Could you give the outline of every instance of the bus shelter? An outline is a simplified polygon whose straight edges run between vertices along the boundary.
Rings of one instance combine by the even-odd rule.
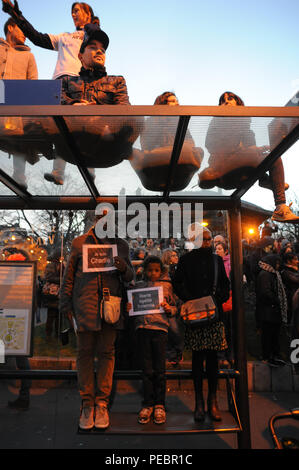
[[[229,432],[237,433],[239,448],[251,448],[248,391],[246,337],[242,283],[243,267],[241,233],[241,220],[242,198],[258,179],[299,139],[299,112],[297,94],[287,107],[163,106],[70,106],[50,105],[30,106],[0,106],[0,141],[1,159],[0,180],[1,184],[0,209],[20,210],[94,210],[99,203],[119,204],[119,195],[125,196],[122,209],[126,210],[130,204],[141,203],[148,207],[152,204],[188,204],[202,203],[204,210],[227,211],[232,273],[233,321],[235,356],[235,369],[219,370],[219,376],[227,381],[228,393],[228,413],[221,423],[207,428],[201,425],[179,423],[175,426],[142,432],[178,433]],[[76,377],[76,371],[54,370],[11,371],[0,369],[0,378],[60,379]],[[63,183],[45,182],[44,173],[52,173],[53,165],[61,159],[66,165]],[[8,160],[8,153],[21,159],[29,176],[25,185],[13,175],[12,159]],[[118,425],[106,432],[125,433],[140,433],[140,427],[130,428],[120,419]],[[167,379],[191,378],[191,370],[167,371]],[[115,371],[115,379],[138,379],[138,371]],[[240,141],[248,141],[250,145],[239,145]]]

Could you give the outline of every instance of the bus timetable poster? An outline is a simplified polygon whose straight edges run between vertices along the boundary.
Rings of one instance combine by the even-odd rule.
[[[0,262],[0,339],[4,344],[4,350],[5,356],[32,356],[33,311],[34,300],[36,281],[36,268],[35,263],[29,262]]]

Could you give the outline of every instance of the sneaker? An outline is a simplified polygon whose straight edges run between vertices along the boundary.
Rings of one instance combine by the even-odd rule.
[[[275,221],[279,222],[290,223],[299,222],[299,217],[297,216],[292,212],[290,208],[291,204],[289,206],[285,204],[280,204],[282,205],[277,206],[272,216],[272,220]]]
[[[166,416],[165,407],[162,405],[156,405],[154,411],[154,423],[157,424],[164,424],[166,420]]]
[[[142,408],[140,412],[139,413],[138,418],[138,422],[141,424],[147,424],[150,420],[151,416],[153,412],[153,408],[152,406],[150,407],[146,407]]]
[[[106,403],[101,403],[96,405],[95,410],[95,427],[98,429],[105,429],[109,427],[110,421],[109,423],[109,418],[108,409]]]
[[[29,408],[29,398],[25,398],[19,397],[16,400],[12,401],[8,401],[8,407],[19,410],[28,410]]]
[[[63,185],[64,183],[64,182],[63,178],[57,176],[52,173],[45,173],[44,175],[44,179],[48,180],[46,181],[52,182],[57,185]]]
[[[93,428],[94,426],[94,407],[90,406],[83,406],[85,407],[81,407],[79,426],[79,427],[84,430],[89,430]]]

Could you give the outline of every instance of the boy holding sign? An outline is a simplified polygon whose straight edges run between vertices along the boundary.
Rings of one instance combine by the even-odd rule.
[[[148,256],[143,264],[144,272],[144,280],[136,284],[136,289],[128,292],[128,296],[131,301],[126,305],[130,315],[134,315],[139,348],[138,352],[140,355],[142,363],[144,394],[143,406],[138,416],[139,423],[144,424],[148,423],[153,414],[155,424],[161,424],[166,421],[165,404],[166,383],[165,376],[166,353],[167,337],[169,325],[169,318],[175,315],[177,311],[176,302],[170,280],[161,279],[164,273],[164,267],[160,258],[155,256]]]

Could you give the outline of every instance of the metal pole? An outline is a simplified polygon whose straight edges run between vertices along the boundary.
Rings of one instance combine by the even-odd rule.
[[[241,206],[240,201],[236,201],[236,206],[228,211],[231,259],[231,275],[233,303],[233,326],[235,365],[240,374],[236,381],[236,396],[237,406],[242,426],[242,430],[238,435],[238,447],[241,449],[251,449],[250,421],[248,394],[247,363],[246,331],[245,324],[245,316],[243,294],[242,284],[243,272],[243,261],[241,237],[241,215],[240,210]]]

